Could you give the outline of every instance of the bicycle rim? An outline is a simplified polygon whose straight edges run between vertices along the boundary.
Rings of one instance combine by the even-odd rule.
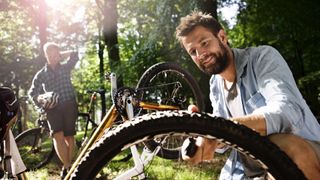
[[[276,179],[305,179],[304,175],[288,157],[288,156],[266,138],[261,136],[247,127],[235,124],[222,118],[215,117],[205,114],[194,113],[190,114],[185,111],[178,111],[174,112],[159,112],[137,118],[131,122],[127,122],[109,132],[92,147],[79,164],[72,177],[76,179],[114,179],[134,166],[132,162],[127,162],[120,165],[112,163],[112,159],[120,157],[130,147],[134,144],[140,144],[146,140],[159,136],[163,137],[167,136],[183,134],[190,136],[202,136],[211,139],[216,139],[245,154],[263,167]],[[216,179],[218,175],[215,173],[210,175],[210,172],[219,171],[221,164],[214,161],[198,166],[191,166],[178,160],[169,160],[160,158],[155,156],[147,166],[144,166],[141,172],[146,178],[155,179]],[[134,177],[129,177],[132,179],[138,179],[138,175]],[[170,165],[173,170],[168,170]],[[150,167],[155,165],[155,169]],[[187,172],[187,176],[182,174]],[[140,151],[139,145],[138,150]]]
[[[41,128],[33,128],[35,129],[30,129],[25,131],[20,134],[15,138],[21,157],[27,168],[27,170],[34,170],[42,167],[46,165],[50,160],[53,156],[55,151],[54,150],[52,139],[49,135],[49,131],[45,130],[41,135]],[[41,142],[39,146],[37,142],[40,139],[38,138],[41,138]]]
[[[190,104],[196,104],[200,110],[204,108],[204,103],[201,90],[197,82],[191,74],[187,72],[177,64],[172,62],[166,62],[164,63],[159,63],[152,66],[143,74],[139,81],[137,85],[137,89],[142,89],[143,93],[143,101],[150,102],[173,105],[171,104],[175,104],[172,101],[173,97],[179,100],[185,101],[182,103],[178,103],[181,109],[187,109]],[[170,138],[166,140],[166,145],[163,145],[158,154],[161,157],[168,159],[175,159],[179,158],[179,151],[181,146],[183,142],[186,137],[182,136],[176,136]],[[154,150],[162,139],[154,139],[145,143],[150,150]],[[177,87],[175,83],[180,83],[178,84],[182,86],[175,91]]]

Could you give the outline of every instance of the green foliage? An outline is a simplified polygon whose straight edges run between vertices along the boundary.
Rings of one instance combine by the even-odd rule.
[[[175,28],[179,22],[180,17],[190,12],[193,7],[188,4],[186,0],[172,1],[167,0],[161,1],[154,1],[119,1],[119,43],[121,52],[122,66],[123,71],[121,71],[125,77],[125,84],[134,85],[137,81],[142,73],[149,67],[157,62],[166,61],[176,61],[180,63],[184,66],[188,66],[192,63],[191,60],[187,60],[179,57],[186,56],[176,42],[174,36]]]
[[[78,100],[84,104],[89,100],[85,90],[92,89],[104,88],[108,90],[110,85],[100,77],[97,45],[101,42],[102,13],[97,4],[83,0],[75,2],[71,1],[61,1],[58,7],[64,7],[55,9],[48,5],[45,12],[39,12],[39,1],[4,1],[6,6],[3,6],[0,13],[1,27],[1,40],[0,51],[1,57],[0,66],[3,79],[2,82],[23,90],[21,95],[25,95],[30,86],[33,75],[44,65],[45,60],[39,57],[41,48],[39,42],[38,22],[37,19],[40,15],[47,17],[47,37],[48,41],[54,41],[62,45],[62,49],[79,49],[86,52],[80,61],[73,73],[73,82],[76,88],[78,95]],[[184,51],[179,46],[175,40],[174,34],[175,28],[179,21],[180,17],[185,15],[195,8],[197,3],[185,0],[173,1],[168,0],[162,1],[151,0],[137,1],[134,0],[128,1],[119,0],[118,3],[118,10],[119,16],[118,25],[121,66],[114,69],[110,69],[106,50],[104,50],[104,65],[105,71],[112,71],[123,77],[125,86],[134,87],[141,75],[147,68],[156,63],[162,61],[177,61],[183,66],[191,70],[195,67]],[[82,18],[77,18],[77,14],[81,13],[81,9],[85,9]],[[15,76],[14,80],[10,75]],[[11,19],[17,19],[13,22]]]
[[[311,73],[308,75],[303,77],[298,80],[298,86],[306,100],[308,101],[306,102],[310,105],[311,109],[315,114],[315,115],[320,116],[319,105],[320,107],[320,71],[316,71],[318,72]]]
[[[296,80],[302,78],[301,82],[304,82],[302,91],[306,91],[306,89],[319,89],[319,83],[315,83],[310,77],[317,77],[311,73],[319,71],[320,67],[319,61],[320,55],[320,49],[318,48],[320,45],[320,2],[315,0],[306,1],[290,0],[268,0],[264,1],[248,0],[242,0],[238,2],[240,9],[236,26],[228,31],[232,47],[241,47],[256,46],[264,44],[274,46],[281,53],[291,69]],[[318,91],[309,91],[303,94],[314,110],[318,108],[318,104],[315,106],[317,99]],[[314,113],[320,113],[317,109]]]
[[[286,59],[294,74],[297,79],[309,73],[319,69],[320,65],[314,60],[320,58],[319,55],[319,47],[320,43],[316,39],[320,39],[320,22],[318,17],[320,16],[320,9],[319,2],[314,0],[306,2],[304,1],[270,0],[264,1],[244,0],[239,3],[241,8],[238,17],[237,25],[229,32],[231,43],[234,47],[242,47],[255,46],[263,44],[271,45],[277,48]]]
[[[32,37],[35,27],[27,24],[32,24],[32,19],[27,16],[27,11],[21,7],[19,5],[17,1],[2,1],[0,12],[0,78],[0,85],[2,84],[13,88],[17,88],[21,87],[26,88],[30,82],[30,80],[26,74],[33,73],[32,68],[30,61],[34,56],[37,51],[34,47],[36,43],[36,39]]]
[[[91,94],[87,92],[89,91],[87,90],[93,90],[104,89],[109,90],[110,88],[110,84],[105,80],[101,81],[100,79],[99,64],[99,60],[96,53],[97,51],[92,45],[88,45],[87,50],[85,55],[76,66],[74,70],[73,71],[73,80],[72,82],[78,94],[78,100],[79,110],[82,112],[86,112],[88,107],[88,102],[89,104]],[[99,106],[100,104],[101,99],[99,97],[97,105]],[[111,101],[109,98],[107,102],[110,106]],[[105,65],[105,69],[107,69],[107,65]]]
[[[46,61],[38,55],[41,49],[39,39],[39,16],[46,16],[48,28],[47,37],[48,41],[53,41],[61,43],[63,49],[77,49],[84,52],[83,57],[74,72],[73,82],[78,92],[78,101],[86,104],[89,95],[85,93],[86,89],[110,88],[108,82],[104,80],[99,71],[98,44],[102,42],[101,36],[103,17],[101,10],[96,2],[104,2],[103,0],[91,1],[82,0],[76,1],[60,1],[59,9],[48,6],[46,12],[39,12],[39,2],[35,0],[27,0],[16,1],[2,0],[0,11],[0,68],[1,78],[0,83],[16,88],[21,95],[25,95],[30,86],[33,75]],[[228,32],[230,42],[233,47],[244,47],[268,44],[277,48],[287,61],[296,79],[302,78],[310,73],[319,71],[320,67],[318,60],[320,56],[319,50],[320,22],[320,10],[319,2],[315,0],[308,1],[270,0],[263,1],[249,0],[218,0],[220,7],[230,4],[237,3],[240,7],[236,26],[228,28],[228,23],[218,17]],[[117,0],[118,15],[118,32],[121,66],[110,70],[107,49],[104,50],[104,70],[115,72],[123,78],[125,86],[134,87],[142,73],[153,64],[163,61],[175,61],[195,75],[199,82],[206,83],[200,72],[186,53],[175,40],[174,33],[181,17],[200,7],[199,1],[178,0],[174,1],[168,0],[159,1],[155,0]]]

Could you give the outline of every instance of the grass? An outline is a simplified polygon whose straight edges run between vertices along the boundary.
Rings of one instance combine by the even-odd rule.
[[[191,165],[185,162],[164,159],[156,157],[150,162],[151,166],[148,166],[144,169],[148,179],[181,179],[185,180],[202,179],[218,179],[220,172],[221,167],[223,166],[226,160],[229,153],[222,155],[216,153],[215,157],[212,161],[202,163],[198,165]],[[48,165],[38,170],[27,172],[26,175],[27,179],[48,180],[56,180],[60,179],[59,175],[62,165],[60,161],[56,155],[55,155]],[[122,163],[114,161],[111,165],[105,168],[104,169],[100,179],[105,179],[106,175],[104,174],[108,174],[108,179],[112,178],[111,174],[118,171],[122,171],[133,165],[132,158],[128,162]],[[78,132],[75,139],[81,139],[83,136],[83,132]],[[126,152],[121,156],[117,158],[121,159],[128,153]]]
[[[62,165],[62,164],[58,158],[57,155],[54,155],[49,164],[48,164],[44,167],[37,170],[31,171],[25,173],[28,180],[30,179],[31,180],[35,179],[40,180],[60,180],[60,173]],[[78,132],[76,136],[75,137],[77,140],[78,142],[83,136],[84,132]],[[30,161],[36,157],[31,157],[24,159],[28,161],[28,163],[33,164]],[[78,148],[76,146],[75,155],[76,156]]]
[[[30,171],[25,173],[28,180],[35,180],[33,179],[40,180],[58,180],[62,179],[60,177],[61,164],[57,156],[54,156],[50,163],[48,164],[44,167],[40,169],[34,171]]]
[[[222,155],[216,154],[214,159],[208,162],[205,162],[198,165],[191,165],[185,162],[174,161],[172,160],[168,160],[157,157],[152,160],[152,166],[145,168],[148,179],[179,179],[183,180],[204,179],[218,179],[221,167],[223,166],[225,161],[227,157],[227,154]],[[31,180],[33,179],[42,180],[59,180],[60,178],[59,176],[61,164],[56,155],[48,165],[38,170],[29,172],[26,173],[27,178]],[[121,164],[117,163],[112,164],[108,169],[104,169],[104,173],[108,173],[124,169],[126,168],[122,166],[128,166],[128,164],[133,162],[127,162]],[[103,176],[99,179],[105,179]],[[107,177],[110,179],[110,176]]]
[[[162,159],[163,158],[156,157],[144,168],[144,172],[148,179],[181,179],[185,180],[202,179],[218,179],[219,174],[221,169],[225,162],[229,153],[222,155],[216,154],[215,158],[210,161],[204,162],[198,165],[192,165],[188,163],[183,161]],[[129,168],[133,167],[133,160],[131,159],[125,163],[116,161],[113,159],[109,165],[103,169],[100,173],[100,179],[112,179],[117,176],[117,173],[123,172]],[[117,160],[119,157],[117,155]],[[124,156],[120,155],[122,157]]]

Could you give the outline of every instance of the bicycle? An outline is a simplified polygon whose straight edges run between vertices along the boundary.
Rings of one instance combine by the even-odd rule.
[[[26,96],[21,96],[23,97],[19,97],[18,99],[20,106],[17,117],[17,119],[13,125],[12,125],[11,129],[14,136],[15,137],[21,133],[22,133],[25,128],[24,122],[23,119],[25,115],[28,110],[27,107],[29,103],[28,101],[28,97]]]
[[[18,117],[18,113],[20,106],[17,98],[11,88],[5,87],[0,87],[0,119],[1,123],[0,134],[0,179],[25,179],[25,173],[24,175],[25,168],[24,164],[21,159],[11,130],[12,126],[16,121]]]
[[[197,137],[201,136],[210,139],[215,139],[235,150],[246,155],[259,165],[267,172],[263,178],[268,179],[306,179],[295,163],[282,151],[265,137],[261,136],[256,132],[244,126],[220,117],[215,117],[207,113],[193,113],[183,110],[173,110],[173,107],[166,107],[171,111],[156,111],[140,116],[134,109],[144,108],[139,106],[135,108],[134,100],[138,95],[129,91],[126,93],[120,93],[114,98],[117,106],[121,105],[119,112],[126,111],[126,121],[114,128],[109,129],[110,127],[108,123],[113,120],[117,113],[113,108],[104,119],[104,123],[100,125],[78,158],[73,165],[66,178],[67,179],[148,179],[213,179],[212,174],[207,176],[206,172],[202,172],[203,168],[209,166],[209,170],[217,165],[213,162],[207,162],[207,164],[198,166],[194,169],[180,159],[174,161],[166,159],[165,150],[178,150],[176,149],[167,149],[168,140],[177,137]],[[116,160],[131,152],[133,157],[128,161],[123,163]],[[157,145],[150,148],[150,141]],[[159,110],[163,108],[152,107],[152,109]],[[187,172],[181,170],[178,168],[187,169]],[[182,172],[188,174],[184,176],[180,174]],[[142,107],[144,103],[138,102]],[[117,99],[121,102],[117,105]],[[169,173],[170,167],[172,165],[172,169]]]
[[[101,179],[144,179],[146,174],[151,179],[184,179],[180,172],[186,173],[178,168],[188,169],[187,179],[214,179],[212,175],[207,176],[206,172],[202,172],[200,168],[207,168],[203,171],[211,171],[216,166],[215,162],[207,162],[204,167],[198,166],[191,168],[183,161],[175,161],[170,165],[167,161],[155,159],[156,150],[151,152],[137,151],[132,156],[137,158],[124,164],[117,163],[113,163],[113,160],[119,158],[129,148],[133,149],[137,145],[155,137],[162,139],[165,137],[183,134],[192,137],[202,136],[211,139],[216,139],[220,141],[242,153],[246,154],[268,171],[269,175],[277,179],[305,179],[303,174],[292,161],[288,156],[266,138],[261,136],[254,131],[246,127],[232,122],[223,118],[217,117],[204,113],[192,113],[185,111],[161,111],[137,117],[133,120],[126,122],[114,129],[108,132],[91,147],[84,157],[78,164],[70,177],[77,179],[93,179],[98,176]],[[173,166],[174,174],[169,172],[169,165]],[[161,168],[153,167],[153,165],[163,167]],[[157,172],[163,170],[165,172]],[[191,170],[195,174],[190,173]]]
[[[54,148],[53,141],[50,135],[49,125],[47,119],[46,114],[44,110],[39,110],[39,117],[36,122],[37,122],[37,127],[24,131],[18,135],[15,139],[20,153],[22,158],[26,165],[28,171],[38,169],[43,167],[49,163],[56,153]],[[88,93],[91,93],[90,100],[88,107],[88,112],[79,112],[78,116],[84,118],[85,127],[84,132],[80,139],[76,139],[76,146],[80,149],[83,143],[85,143],[90,135],[90,131],[98,126],[92,118],[93,109],[93,105],[96,99],[97,94],[104,93],[104,91],[100,90],[93,90],[95,91],[88,90]],[[81,123],[79,119],[77,123]],[[89,129],[89,125],[91,128],[93,129]]]
[[[188,103],[193,103],[202,108],[204,105],[199,87],[191,75],[176,64],[172,63],[159,63],[148,69],[141,77],[137,87],[138,91],[128,88],[122,88],[117,91],[116,78],[115,74],[111,73],[109,77],[111,82],[111,91],[112,97],[119,97],[123,94],[141,93],[143,89],[140,99],[147,99],[146,103],[140,102],[140,105],[144,107],[144,110],[138,109],[139,113],[146,113],[145,110],[149,111],[163,109],[177,109],[186,108]],[[95,132],[101,133],[106,129],[116,124],[120,118],[116,112],[116,110],[122,112],[121,116],[125,116],[125,108],[121,104],[121,98],[112,98],[117,100],[111,108]],[[50,148],[48,148],[48,151],[41,151],[46,155],[38,159],[43,159],[43,163],[34,163],[39,165],[29,169],[39,168],[45,165],[52,157],[51,153],[53,148],[50,144]],[[178,158],[178,149],[162,148],[163,151],[161,155],[168,158]],[[41,137],[40,128],[36,128],[39,130],[28,130],[29,137],[33,135],[35,137]],[[35,143],[32,143],[32,146],[28,148],[28,152],[32,149],[37,150],[33,154],[39,150],[33,147]],[[169,81],[165,84],[158,85],[159,82],[163,82],[165,80]],[[156,85],[155,86],[145,87],[151,83]],[[156,144],[158,143],[150,140],[150,144]],[[27,156],[35,161],[35,157]],[[17,143],[20,144],[18,137],[17,138]],[[47,141],[39,141],[40,144]],[[21,143],[21,147],[25,147],[25,145]],[[149,149],[153,149],[151,145]],[[108,119],[109,118],[111,114],[112,118]],[[125,156],[130,158],[130,155]],[[49,132],[43,131],[47,134]],[[21,133],[21,140],[23,136]],[[158,105],[160,102],[162,105]],[[31,138],[35,140],[36,138]],[[160,98],[165,97],[167,98]]]

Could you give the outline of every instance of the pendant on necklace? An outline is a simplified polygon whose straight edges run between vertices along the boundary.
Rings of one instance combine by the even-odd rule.
[[[230,101],[234,99],[237,95],[236,81],[234,81],[229,89],[227,88],[226,83],[225,81],[224,83],[225,89],[226,89],[228,93],[227,96],[227,101]]]

